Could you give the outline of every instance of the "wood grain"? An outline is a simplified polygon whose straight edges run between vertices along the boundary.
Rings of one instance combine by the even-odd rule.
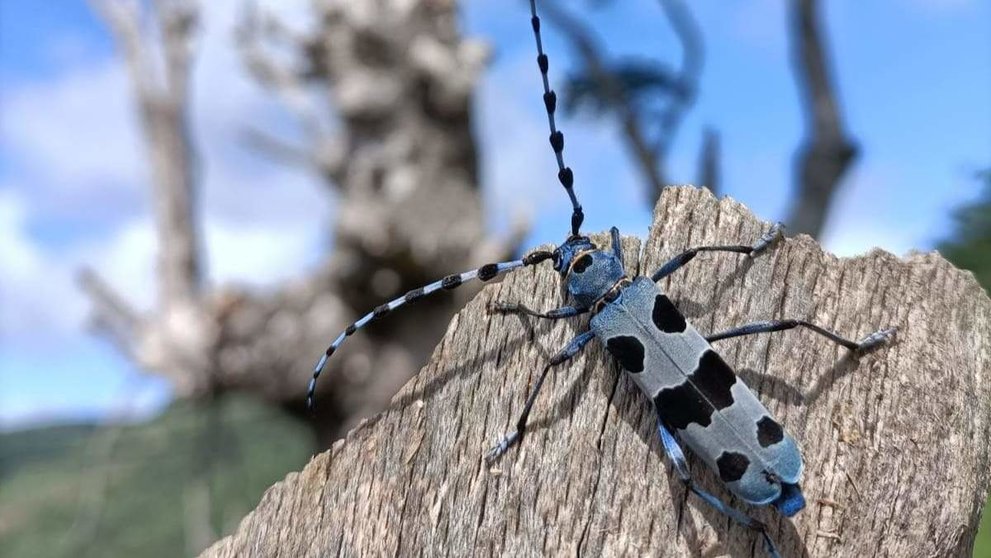
[[[561,285],[548,265],[515,271],[500,284],[488,286],[454,318],[430,362],[395,396],[392,406],[273,487],[233,534],[215,544],[204,556],[552,555],[627,556],[765,556],[754,534],[736,526],[685,491],[666,462],[655,432],[653,410],[597,342],[553,374],[536,406],[526,438],[491,469],[484,464],[483,452],[511,427],[522,406],[529,385],[548,357],[587,325],[587,320],[553,322],[487,313],[486,306],[493,299],[516,300],[538,309],[561,306]],[[748,508],[758,519],[767,523],[784,556],[968,556],[991,477],[991,302],[970,273],[957,270],[934,252],[901,259],[879,250],[849,260],[830,255],[802,235],[751,261],[736,255],[703,254],[662,285],[701,331],[709,332],[761,319],[803,318],[855,338],[891,325],[901,328],[894,344],[858,359],[809,331],[791,331],[718,342],[717,347],[804,448],[807,508],[791,521],[768,509]],[[667,189],[655,210],[654,223],[636,273],[648,274],[670,256],[692,245],[750,243],[768,227],[739,203],[688,187]],[[741,506],[694,457],[691,466],[703,487]],[[627,262],[637,262],[640,240],[626,237]]]

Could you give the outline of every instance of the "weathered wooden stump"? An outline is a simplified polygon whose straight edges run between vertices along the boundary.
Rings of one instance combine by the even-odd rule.
[[[597,343],[552,375],[534,410],[526,439],[489,469],[482,454],[515,423],[530,384],[548,357],[588,324],[586,320],[550,322],[486,312],[492,299],[515,300],[543,309],[561,305],[560,283],[548,264],[511,273],[501,284],[488,286],[453,321],[428,365],[395,396],[391,409],[361,425],[298,472],[273,486],[235,532],[207,551],[206,556],[512,555],[765,556],[758,539],[688,494],[666,461],[657,438],[653,409]],[[959,271],[934,252],[901,259],[879,250],[845,260],[826,253],[809,237],[790,239],[751,261],[736,255],[703,254],[663,285],[702,333],[760,319],[805,318],[855,338],[892,324],[901,328],[893,345],[858,359],[811,332],[796,330],[718,342],[716,347],[802,445],[806,466],[803,486],[810,505],[791,521],[768,509],[745,508],[697,459],[690,462],[702,486],[766,521],[784,556],[969,556],[991,472],[991,302],[970,273]],[[625,238],[630,273],[649,274],[667,258],[691,245],[750,243],[768,227],[735,200],[717,200],[705,190],[676,188],[665,191],[641,258],[639,239]]]

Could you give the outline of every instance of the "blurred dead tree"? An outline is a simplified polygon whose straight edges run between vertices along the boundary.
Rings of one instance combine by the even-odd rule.
[[[127,62],[148,150],[159,247],[157,308],[143,315],[90,270],[81,272],[81,283],[93,300],[94,322],[137,364],[170,380],[178,397],[209,398],[230,390],[249,391],[292,412],[301,414],[308,372],[333,335],[381,300],[456,270],[469,269],[484,261],[507,259],[517,251],[525,226],[500,241],[486,238],[478,181],[477,152],[470,121],[471,96],[488,54],[484,45],[460,37],[454,1],[415,0],[368,3],[339,0],[314,1],[315,32],[303,36],[249,5],[237,39],[248,69],[306,122],[312,122],[302,95],[305,88],[322,90],[329,103],[321,109],[338,117],[333,135],[323,135],[310,126],[307,146],[289,146],[257,129],[249,135],[262,148],[313,166],[326,178],[327,194],[335,197],[338,212],[333,224],[333,248],[317,271],[269,293],[251,292],[230,287],[206,288],[195,200],[199,190],[189,118],[190,61],[199,11],[194,0],[155,0],[147,5],[123,0],[96,1]],[[327,445],[362,417],[382,409],[396,391],[424,362],[469,291],[459,299],[443,296],[421,302],[416,312],[400,313],[354,340],[333,364],[316,402],[320,413],[316,422],[320,444]],[[270,56],[273,47],[292,56]]]

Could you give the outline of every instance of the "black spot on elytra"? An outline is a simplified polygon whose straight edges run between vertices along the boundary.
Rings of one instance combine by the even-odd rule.
[[[592,256],[589,254],[584,254],[574,261],[572,266],[572,270],[577,273],[582,273],[592,264],[593,260]]]
[[[654,399],[658,414],[672,428],[683,430],[693,423],[706,427],[710,425],[714,413],[733,404],[731,389],[738,379],[726,363],[711,348],[703,354],[695,371],[687,377],[686,381],[674,387],[661,390]]]
[[[405,293],[404,299],[406,303],[411,303],[416,301],[424,296],[424,288],[418,288]]]
[[[750,461],[745,455],[735,452],[723,452],[716,461],[717,466],[720,478],[723,482],[733,482],[741,479],[749,465]]]
[[[714,350],[709,349],[705,351],[700,359],[698,367],[693,373],[688,376],[689,380],[717,410],[725,409],[734,403],[731,389],[737,380],[736,375]]]
[[[442,287],[445,289],[452,289],[457,287],[462,284],[462,279],[460,274],[455,274],[444,277],[442,281]]]
[[[652,318],[653,322],[657,328],[666,333],[680,333],[685,331],[687,324],[685,319],[668,297],[662,294],[658,294],[655,299],[652,314]]]
[[[607,349],[620,363],[623,368],[629,372],[634,373],[642,372],[644,368],[644,346],[639,340],[631,336],[616,336],[608,339],[606,345]]]
[[[498,268],[497,264],[490,263],[483,266],[479,268],[477,277],[482,281],[487,281],[495,277],[498,272]]]
[[[661,390],[654,399],[656,410],[659,416],[665,424],[674,429],[683,430],[693,423],[706,427],[711,424],[711,417],[714,411],[711,405],[701,397],[699,392],[686,383],[674,387]]]
[[[763,416],[757,423],[757,438],[760,445],[765,448],[775,444],[783,440],[784,436],[783,430],[781,426],[769,416]]]

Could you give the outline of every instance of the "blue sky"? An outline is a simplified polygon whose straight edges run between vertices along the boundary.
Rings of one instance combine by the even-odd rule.
[[[128,82],[108,36],[83,0],[1,0],[0,5],[0,417],[0,429],[54,420],[148,415],[168,401],[168,386],[141,373],[104,341],[85,332],[86,303],[71,278],[80,265],[92,265],[143,308],[152,308],[154,239],[141,141],[135,126]],[[864,151],[845,182],[823,237],[828,248],[849,256],[877,245],[897,253],[930,247],[949,230],[951,208],[978,195],[973,170],[991,165],[991,5],[975,0],[891,0],[866,3],[840,0],[822,3],[836,77],[848,125]],[[262,159],[239,139],[245,122],[297,136],[298,127],[277,101],[247,78],[232,44],[238,1],[207,2],[194,77],[193,124],[203,163],[202,216],[211,281],[267,288],[303,272],[320,260],[334,203],[315,176]],[[784,0],[727,1],[701,0],[692,4],[703,31],[707,54],[698,103],[687,118],[671,154],[669,177],[677,183],[693,182],[703,127],[711,126],[722,134],[724,193],[747,203],[765,219],[782,218],[791,188],[791,157],[803,131],[785,32]],[[484,186],[491,227],[498,232],[519,212],[533,220],[532,244],[559,240],[567,226],[568,204],[554,178],[525,3],[477,0],[462,3],[465,32],[492,45],[493,58],[477,96],[478,134],[482,145]],[[611,122],[564,119],[568,162],[575,170],[589,231],[616,225],[628,233],[644,235],[650,218],[637,177]],[[616,0],[616,8],[589,15],[612,55],[654,56],[677,63],[677,45],[654,0]],[[556,84],[570,58],[566,45],[548,27],[546,41]],[[307,24],[308,1],[280,2],[278,10],[298,26]]]

